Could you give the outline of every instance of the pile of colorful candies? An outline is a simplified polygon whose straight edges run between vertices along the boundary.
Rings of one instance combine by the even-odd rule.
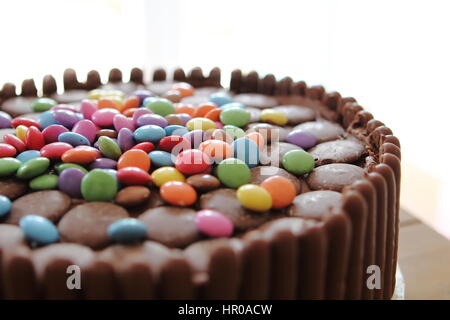
[[[195,107],[188,104],[174,103],[164,98],[156,97],[148,91],[140,90],[127,97],[120,91],[95,89],[89,93],[79,106],[60,104],[49,98],[37,98],[33,104],[33,111],[42,112],[37,120],[21,117],[12,119],[8,114],[0,111],[0,128],[15,128],[15,134],[6,134],[0,146],[0,177],[14,177],[29,180],[29,187],[34,190],[59,189],[74,198],[82,198],[88,201],[116,201],[119,205],[130,206],[135,204],[131,194],[150,194],[149,186],[158,186],[163,201],[175,206],[192,206],[197,200],[202,185],[206,183],[215,187],[224,186],[237,189],[237,197],[245,208],[255,211],[284,208],[291,204],[296,194],[293,182],[280,176],[274,176],[266,180],[260,185],[249,184],[251,177],[250,168],[257,166],[267,142],[263,134],[250,130],[246,132],[242,129],[249,123],[251,115],[244,105],[234,102],[231,96],[221,92],[212,94],[208,102]],[[41,245],[58,241],[58,232],[53,223],[42,217],[30,215],[23,218],[20,224],[28,238]],[[233,225],[227,217],[214,210],[202,210],[197,213],[196,222],[200,231],[211,237],[225,237],[233,234]],[[131,242],[146,238],[146,226],[136,219],[123,219],[111,225],[108,231],[112,240],[119,242]],[[292,174],[301,175],[310,172],[314,167],[313,156],[299,148],[288,152],[282,158],[282,166]],[[316,138],[308,131],[296,130],[289,134],[287,141],[303,148],[310,148],[316,144]],[[260,115],[260,121],[282,126],[288,121],[285,114],[274,109],[264,109]],[[178,83],[171,89],[178,91],[183,98],[194,94],[194,88],[187,83]],[[0,218],[7,215],[11,208],[10,199],[0,196]]]

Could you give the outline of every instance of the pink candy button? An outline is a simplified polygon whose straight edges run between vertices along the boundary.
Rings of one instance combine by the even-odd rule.
[[[137,124],[137,119],[143,115],[146,114],[153,114],[153,113],[150,109],[144,108],[138,108],[133,114],[133,121],[136,126]]]
[[[88,120],[81,120],[75,124],[72,130],[72,131],[81,135],[85,137],[92,143],[93,143],[96,137],[97,130],[98,128],[97,127],[92,121]]]
[[[83,99],[80,105],[80,111],[83,115],[84,119],[88,119],[91,120],[92,116],[97,110],[97,104],[95,100],[93,100]]]
[[[113,124],[113,120],[115,115],[119,114],[119,111],[115,109],[109,108],[105,108],[98,110],[92,114],[92,121],[97,125],[101,127],[111,127]]]
[[[118,132],[123,128],[127,128],[134,132],[135,128],[135,124],[132,118],[129,118],[125,116],[122,114],[118,114],[114,116],[113,121],[114,127],[117,132]]]
[[[228,237],[232,235],[234,227],[232,223],[229,218],[217,211],[213,210],[206,209],[198,211],[195,220],[196,225],[199,230],[203,233],[211,237]]]

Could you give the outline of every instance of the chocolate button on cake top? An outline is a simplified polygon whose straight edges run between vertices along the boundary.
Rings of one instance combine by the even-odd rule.
[[[28,189],[26,182],[16,179],[10,178],[6,178],[8,179],[1,179],[0,182],[0,195],[3,195],[11,199],[14,199],[25,194]]]
[[[4,223],[14,224],[18,224],[21,218],[27,215],[36,215],[44,217],[53,222],[58,221],[68,210],[71,204],[71,198],[63,192],[57,191],[41,191],[30,193],[19,198],[13,202],[11,211],[7,217]]]
[[[338,140],[326,142],[320,144],[307,151],[315,158],[316,166],[320,166],[325,164],[334,163],[352,163],[360,159],[365,152],[365,148],[363,144],[359,141],[355,139],[350,140]]]
[[[284,177],[290,180],[294,185],[296,189],[298,195],[301,191],[301,184],[299,179],[290,173],[283,169],[273,166],[259,166],[251,169],[251,181],[250,183],[259,185],[268,178],[276,175]]]
[[[289,128],[282,127],[266,123],[260,123],[256,122],[258,123],[253,123],[249,124],[247,132],[259,132],[263,136],[265,140],[268,144],[277,142],[285,140],[290,131]]]
[[[200,205],[201,209],[213,209],[218,211],[229,218],[232,222],[235,228],[240,230],[244,230],[256,227],[270,219],[270,214],[267,212],[255,212],[245,209],[237,198],[235,189],[231,189],[222,188],[202,195],[200,199]]]
[[[69,211],[61,220],[58,225],[58,227],[62,241],[83,244],[94,249],[97,249],[106,246],[109,242],[107,231],[108,226],[119,219],[128,218],[128,214],[126,210],[121,207],[111,203],[105,202],[91,202],[77,206]]]
[[[184,247],[198,240],[200,236],[194,220],[195,219],[196,211],[188,208],[162,206],[148,210],[138,218],[148,226],[148,238],[159,242],[170,247]]]
[[[316,168],[312,171],[307,178],[307,182],[310,188],[314,190],[329,190],[340,191],[346,186],[351,184],[355,181],[363,177],[364,170],[356,165],[340,163],[334,163],[321,166]]]
[[[300,217],[308,219],[322,219],[330,215],[333,209],[341,205],[342,194],[334,191],[324,190],[320,191],[314,191],[305,193],[297,196],[288,210],[288,214],[291,216]]]
[[[52,97],[53,99],[62,104],[70,104],[76,102],[78,102],[86,98],[87,94],[87,90],[82,90],[75,89],[71,90],[68,90],[61,94],[54,94]]]
[[[253,107],[262,109],[266,108],[270,108],[276,106],[278,101],[274,98],[265,95],[253,93],[247,93],[245,94],[239,94],[235,96],[234,97],[234,101],[240,103],[241,103],[248,107]]]
[[[316,114],[314,110],[310,108],[302,106],[292,105],[281,105],[283,106],[278,106],[273,109],[280,111],[284,113],[288,119],[288,123],[294,125],[305,122],[315,120],[316,116]]]
[[[343,128],[339,124],[326,121],[323,120],[319,121],[306,122],[301,124],[295,127],[294,130],[299,129],[307,130],[316,136],[318,143],[339,139],[340,137],[344,136],[345,132]]]

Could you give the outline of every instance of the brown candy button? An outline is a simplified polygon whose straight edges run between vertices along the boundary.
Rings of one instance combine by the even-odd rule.
[[[155,81],[153,82],[152,82],[147,85],[147,89],[149,90],[155,94],[160,96],[171,89],[174,83],[175,82],[169,81]]]
[[[307,219],[317,219],[319,220],[331,215],[334,209],[339,207],[341,203],[342,194],[334,191],[324,190],[319,191],[314,191],[301,194],[296,197],[291,205],[288,210],[288,214],[291,216],[301,217]]]
[[[308,151],[315,159],[316,166],[320,166],[325,164],[336,163],[352,163],[356,161],[362,157],[365,152],[365,148],[363,144],[358,140],[354,139],[355,140],[338,140],[326,142],[317,145]]]
[[[10,128],[6,128],[4,129],[0,129],[0,143],[3,142],[3,139],[6,134],[15,134],[15,129]]]
[[[32,113],[33,111],[31,106],[33,101],[36,100],[36,97],[16,97],[8,99],[1,104],[0,109],[1,110],[9,114],[13,117],[17,117],[23,115],[23,114]]]
[[[62,241],[83,244],[94,249],[97,249],[106,246],[109,242],[109,238],[107,233],[107,229],[109,225],[118,220],[129,217],[127,211],[121,207],[111,203],[105,202],[90,202],[75,207],[65,214],[58,225]]]
[[[187,178],[186,182],[191,185],[198,191],[203,192],[210,191],[219,187],[221,183],[220,182],[215,176],[207,174],[196,174]]]
[[[291,129],[284,127],[282,127],[266,123],[252,123],[248,125],[247,132],[259,132],[264,137],[267,144],[279,142],[285,140]]]
[[[3,195],[11,199],[14,199],[25,194],[28,189],[26,182],[17,179],[11,178],[0,179],[0,195]]]
[[[117,136],[117,131],[110,129],[102,129],[98,131],[97,132],[96,134],[97,138],[102,136],[106,136],[110,138],[116,138]]]
[[[260,154],[260,160],[261,164],[268,165],[280,165],[283,157],[286,152],[293,150],[302,150],[302,148],[296,145],[288,143],[282,142],[277,143],[270,144],[264,147]]]
[[[166,116],[165,117],[166,121],[167,119],[168,125],[183,125],[183,122],[181,118],[178,114],[170,114]]]
[[[316,190],[327,190],[340,191],[346,186],[351,184],[355,181],[363,177],[364,170],[356,165],[340,163],[335,163],[333,164],[329,164],[317,167],[312,171],[307,178],[307,182],[311,189]]]
[[[301,123],[315,120],[316,116],[315,111],[312,109],[307,107],[294,105],[281,105],[283,106],[278,106],[272,109],[274,109],[280,111],[284,113],[288,119],[288,123],[291,124],[295,125]]]
[[[281,176],[290,180],[294,185],[298,195],[301,191],[301,184],[299,179],[284,169],[272,166],[259,166],[251,169],[251,181],[250,183],[259,185],[268,178],[276,175]]]
[[[137,218],[147,225],[148,229],[148,238],[159,242],[170,247],[184,247],[198,240],[201,237],[195,223],[195,219],[196,211],[191,209],[185,208],[163,206],[148,210]]]
[[[235,229],[244,230],[256,227],[260,225],[271,218],[269,212],[256,213],[244,208],[236,197],[236,191],[233,189],[222,188],[202,195],[200,199],[200,205],[201,209],[213,209],[220,212],[229,218],[233,222]]]
[[[158,207],[163,206],[166,204],[160,195],[159,189],[153,188],[150,189],[150,194],[148,198],[145,202],[138,206],[132,207],[129,208],[129,212],[131,216],[136,216],[141,214],[149,209]]]
[[[234,101],[245,105],[248,107],[253,107],[262,109],[266,108],[270,108],[276,106],[277,104],[277,100],[271,97],[265,95],[254,93],[247,93],[243,94],[239,94],[234,97]]]
[[[14,224],[18,224],[22,217],[28,215],[38,215],[46,218],[53,222],[57,221],[69,210],[71,203],[71,198],[64,193],[58,191],[52,190],[50,191],[42,191],[30,193],[17,199],[13,202],[11,211],[7,217],[5,223]]]
[[[87,92],[89,92],[85,90],[73,89],[72,90],[68,90],[61,94],[56,94],[52,95],[52,98],[61,104],[69,104],[75,102],[81,101],[87,97]]]
[[[299,125],[294,128],[294,130],[299,129],[307,130],[316,136],[318,144],[319,143],[337,139],[343,136],[345,132],[343,128],[339,124],[326,121],[315,121],[311,122],[306,122]]]
[[[150,191],[147,187],[143,186],[130,186],[124,188],[118,192],[115,198],[115,202],[123,206],[128,207],[137,206],[142,204],[147,201],[150,196]]]

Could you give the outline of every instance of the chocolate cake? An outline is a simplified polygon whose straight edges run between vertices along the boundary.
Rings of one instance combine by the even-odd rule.
[[[0,299],[390,299],[393,295],[397,262],[400,179],[400,143],[391,130],[362,108],[355,99],[287,78],[277,80],[272,74],[261,77],[254,71],[244,75],[239,69],[232,72],[229,87],[222,87],[220,70],[215,68],[206,76],[199,67],[187,72],[177,68],[170,77],[163,69],[154,71],[151,82],[144,81],[144,71],[134,68],[127,83],[118,69],[111,70],[107,84],[102,83],[97,71],[89,71],[86,82],[79,82],[73,69],[64,72],[64,91],[58,90],[55,78],[47,75],[38,91],[33,80],[25,80],[18,96],[14,84],[5,84],[0,92],[0,266]],[[367,286],[368,266],[379,266],[380,288]],[[73,265],[78,268],[81,285],[75,288],[67,286]]]

